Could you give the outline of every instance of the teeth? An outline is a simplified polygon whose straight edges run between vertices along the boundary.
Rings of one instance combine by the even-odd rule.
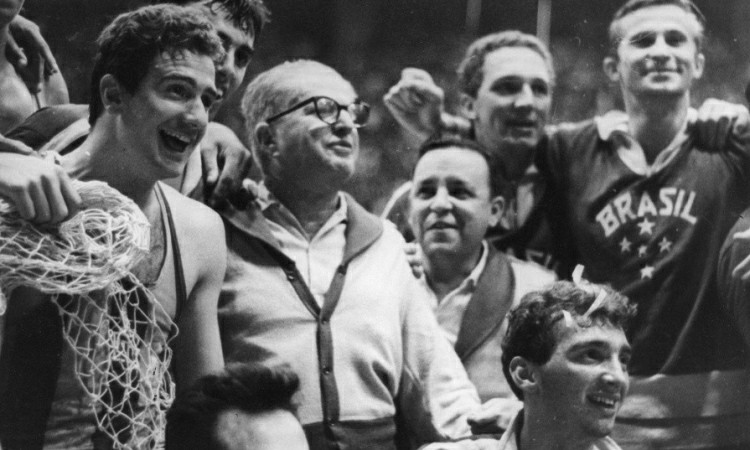
[[[617,401],[613,399],[601,396],[595,395],[591,397],[595,402],[603,404],[610,407],[614,407],[616,405]]]
[[[163,132],[169,136],[178,140],[186,144],[190,143],[192,139],[188,136],[177,133],[172,131],[166,130],[162,130]]]

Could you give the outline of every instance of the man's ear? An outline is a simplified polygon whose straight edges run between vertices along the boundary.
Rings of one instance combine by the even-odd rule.
[[[503,196],[497,196],[491,199],[491,215],[489,221],[489,226],[494,228],[498,224],[504,215],[506,210],[506,202]]]
[[[258,147],[258,152],[268,157],[272,156],[276,151],[276,139],[270,125],[266,122],[260,122],[255,126],[254,133]]]
[[[460,96],[460,106],[462,114],[464,117],[470,120],[475,120],[476,118],[475,103],[474,105],[476,99],[467,94],[463,93]]]
[[[538,375],[536,371],[536,366],[532,363],[524,358],[516,355],[509,364],[509,372],[515,384],[524,392],[524,396],[530,393],[538,392],[539,386],[539,382]]]
[[[619,83],[620,79],[618,68],[619,59],[614,56],[606,56],[603,61],[603,70],[610,81],[614,83]]]
[[[124,90],[122,86],[112,74],[105,74],[101,79],[99,83],[100,96],[105,110],[115,113],[122,111]]]
[[[697,53],[696,56],[696,60],[695,62],[696,66],[695,75],[695,79],[700,79],[702,76],[704,72],[705,64],[705,57],[703,53]]]

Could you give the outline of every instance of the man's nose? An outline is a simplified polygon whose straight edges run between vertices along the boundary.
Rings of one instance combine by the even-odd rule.
[[[627,368],[618,358],[614,358],[606,364],[605,370],[602,374],[602,380],[610,387],[619,389],[623,387],[627,388],[629,384],[629,376],[627,372]]]
[[[438,212],[450,210],[452,208],[452,204],[449,197],[447,190],[443,187],[437,188],[437,190],[430,204],[431,210]]]
[[[534,100],[534,95],[533,91],[531,87],[528,83],[524,83],[515,98],[514,106],[519,107],[532,107]]]

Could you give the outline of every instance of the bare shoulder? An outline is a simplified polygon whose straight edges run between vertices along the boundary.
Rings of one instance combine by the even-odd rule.
[[[223,239],[223,224],[219,214],[207,206],[180,193],[173,188],[163,183],[160,183],[173,215],[178,227],[192,233],[202,233],[211,232],[211,234],[220,232]]]
[[[193,268],[199,273],[203,273],[223,267],[226,262],[226,245],[223,221],[217,213],[207,206],[183,195],[174,189],[161,183],[162,188],[171,210],[179,243],[187,269]]]

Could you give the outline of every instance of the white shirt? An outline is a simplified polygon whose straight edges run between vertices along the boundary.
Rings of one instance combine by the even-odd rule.
[[[284,254],[295,262],[296,266],[319,306],[323,305],[325,294],[328,290],[335,273],[343,258],[346,241],[347,207],[345,197],[339,192],[339,204],[337,208],[316,234],[309,239],[297,218],[266,189],[262,189],[258,200],[273,236],[278,242]]]

